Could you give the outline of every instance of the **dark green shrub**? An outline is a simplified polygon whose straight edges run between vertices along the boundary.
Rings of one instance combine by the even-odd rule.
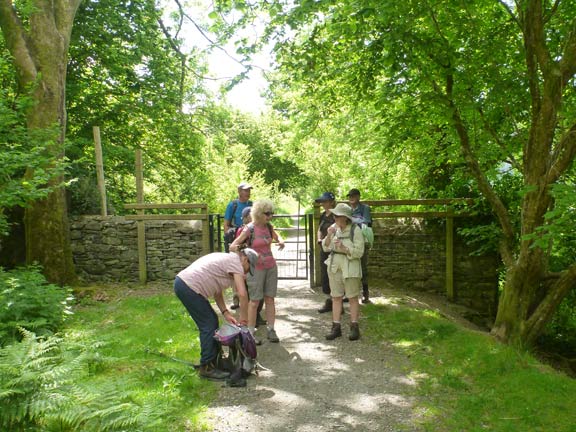
[[[70,289],[47,283],[39,268],[35,266],[8,271],[0,268],[0,346],[21,339],[20,327],[41,335],[50,334],[59,330],[67,314],[71,313],[70,304],[73,299]]]
[[[547,350],[559,354],[563,357],[573,359],[576,355],[576,291],[573,290],[563,301],[560,305],[553,318],[546,328],[539,340],[539,345],[543,350]]]

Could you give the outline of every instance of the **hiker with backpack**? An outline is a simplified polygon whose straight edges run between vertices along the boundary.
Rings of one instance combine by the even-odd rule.
[[[274,327],[275,321],[275,298],[277,293],[278,279],[278,268],[271,248],[273,242],[277,242],[280,251],[284,248],[285,244],[273,227],[270,222],[274,214],[274,205],[269,199],[256,200],[251,211],[252,222],[243,229],[240,235],[229,247],[232,252],[240,250],[243,245],[249,243],[254,250],[258,252],[260,258],[253,275],[247,275],[247,282],[250,301],[248,309],[248,327],[253,335],[255,331],[258,306],[260,300],[264,299],[267,324],[267,338],[270,342],[278,343],[279,339]]]
[[[236,234],[236,238],[239,237],[242,232],[243,228],[244,228],[252,221],[251,216],[251,211],[252,207],[246,207],[242,212],[242,225]],[[263,298],[259,303],[257,311],[256,323],[256,327],[259,327],[261,325],[266,325],[267,321],[262,318],[261,313],[264,303]],[[250,248],[252,247],[251,241],[252,239],[250,235],[249,239],[245,245]],[[237,294],[235,293],[233,298],[237,299]],[[234,304],[232,307],[232,309],[235,309]],[[236,304],[236,300],[235,299],[233,303]]]
[[[220,349],[220,345],[214,338],[215,332],[219,326],[219,320],[209,300],[213,298],[216,304],[226,321],[236,325],[246,322],[248,317],[248,298],[245,283],[245,274],[253,274],[259,258],[257,252],[252,249],[246,248],[235,253],[229,253],[215,252],[201,257],[177,274],[174,283],[175,294],[185,307],[198,327],[201,350],[199,373],[200,377],[212,380],[223,380],[229,377],[230,373],[217,368],[216,363]],[[240,320],[237,320],[227,308],[224,300],[223,291],[234,284],[240,299]]]
[[[327,340],[332,340],[342,336],[341,324],[342,306],[344,294],[349,300],[350,326],[349,341],[360,339],[359,324],[359,299],[362,277],[361,258],[365,250],[364,238],[361,234],[361,228],[356,226],[352,214],[352,208],[346,204],[340,202],[332,211],[335,217],[335,223],[327,229],[327,235],[322,241],[323,250],[330,253],[326,261],[332,299],[332,324],[331,331],[325,336]],[[353,230],[358,232],[354,235]]]
[[[331,192],[325,192],[314,201],[321,204],[324,210],[320,215],[317,237],[318,243],[321,243],[326,236],[329,227],[334,224],[335,220],[332,210],[335,205],[335,195]],[[328,296],[323,306],[317,310],[320,313],[324,313],[332,311],[332,298],[330,295],[330,288],[327,265],[325,262],[329,256],[329,252],[324,251],[321,247],[320,252],[320,262],[321,276],[322,292]]]
[[[360,202],[360,197],[361,195],[359,190],[355,188],[352,188],[347,195],[351,209],[352,207],[352,215],[355,221],[361,225],[365,225],[368,227],[372,227],[371,211],[370,206]],[[371,303],[369,296],[368,279],[368,252],[369,248],[365,247],[364,253],[361,259],[362,271],[362,292],[363,294],[362,303],[366,304]]]
[[[242,212],[243,212],[245,208],[252,206],[252,201],[250,201],[252,186],[245,182],[243,182],[238,185],[237,189],[238,197],[228,203],[225,211],[223,228],[224,230],[224,246],[225,252],[229,252],[229,246],[237,236],[237,234],[243,224]],[[239,307],[238,295],[234,294],[233,299],[233,303],[230,308],[234,310]]]
[[[229,252],[229,245],[233,242],[236,237],[236,231],[243,225],[242,218],[242,212],[244,208],[252,206],[252,201],[250,201],[251,191],[253,186],[245,182],[241,182],[237,188],[238,194],[237,198],[229,202],[225,210],[223,227],[224,231],[224,242],[225,252]]]

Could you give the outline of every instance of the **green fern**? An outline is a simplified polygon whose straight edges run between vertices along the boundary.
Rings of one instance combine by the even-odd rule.
[[[71,303],[73,299],[70,289],[61,287],[48,283],[37,265],[25,268],[21,268],[10,271],[5,271],[0,266],[0,346],[10,343],[18,339],[21,335],[17,328],[25,328],[39,335],[53,334],[60,329],[66,316],[71,315]]]
[[[88,381],[93,362],[102,360],[94,348],[100,346],[99,342],[93,345],[67,341],[58,336],[41,338],[29,331],[22,329],[22,341],[0,349],[0,430],[24,430],[31,427],[47,431],[111,431],[124,430],[137,431],[144,430],[162,415],[154,407],[141,405],[125,388],[139,388],[135,384],[119,379],[100,382]]]

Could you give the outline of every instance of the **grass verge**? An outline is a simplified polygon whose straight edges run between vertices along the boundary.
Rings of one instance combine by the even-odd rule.
[[[462,328],[431,310],[410,308],[395,303],[384,305],[368,305],[362,308],[365,330],[365,337],[376,342],[386,341],[406,356],[406,371],[416,382],[417,411],[424,413],[419,420],[424,430],[437,432],[462,431],[535,432],[539,431],[576,432],[576,380],[558,372],[540,363],[531,355],[501,344],[486,334]]]
[[[417,420],[423,430],[438,432],[507,431],[540,432],[576,432],[576,381],[542,364],[529,354],[498,343],[486,334],[462,328],[431,310],[406,307],[399,300],[385,305],[367,305],[362,307],[363,323],[363,337],[378,344],[385,343],[404,355],[406,372],[417,384],[415,388]],[[150,430],[175,431],[207,431],[211,429],[205,418],[205,409],[215,396],[216,385],[199,379],[190,366],[150,353],[155,352],[193,363],[200,357],[197,330],[185,310],[171,292],[143,297],[130,296],[120,299],[109,298],[105,303],[85,300],[67,326],[67,332],[75,337],[104,341],[104,346],[99,350],[103,356],[113,360],[104,362],[91,376],[95,383],[122,378],[143,405],[152,404],[162,411],[162,426],[150,425]]]
[[[95,386],[108,380],[120,379],[133,388],[126,388],[127,393],[136,394],[139,403],[143,405],[152,404],[161,414],[162,426],[150,424],[150,430],[175,431],[209,431],[211,426],[203,420],[204,409],[215,396],[216,387],[214,383],[199,379],[190,364],[174,361],[170,357],[191,363],[198,362],[200,351],[197,328],[175,296],[169,293],[143,297],[133,296],[110,300],[106,303],[84,300],[82,305],[76,308],[74,317],[68,322],[66,331],[70,337],[103,341],[100,354],[107,359],[91,376]]]

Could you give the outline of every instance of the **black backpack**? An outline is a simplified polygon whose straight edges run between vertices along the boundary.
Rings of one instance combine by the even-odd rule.
[[[231,387],[246,387],[246,378],[252,374],[257,372],[257,354],[256,341],[246,326],[239,327],[225,322],[215,333],[215,339],[220,344],[216,365],[220,369],[230,372],[230,377],[225,383]],[[223,346],[228,346],[228,351],[227,356],[224,355]]]

